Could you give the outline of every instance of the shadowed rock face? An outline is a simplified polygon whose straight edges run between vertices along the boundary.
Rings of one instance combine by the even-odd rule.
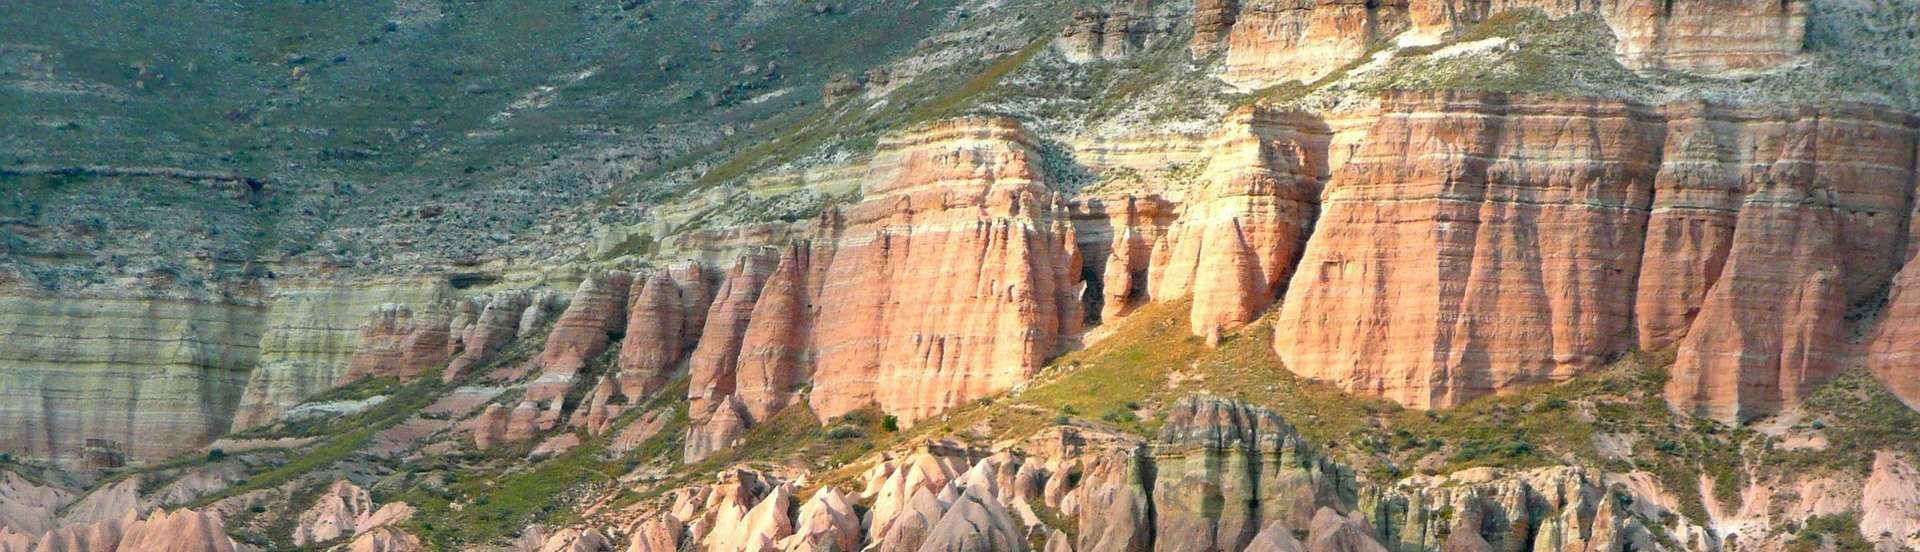
[[[429,304],[418,314],[408,305],[396,304],[384,305],[372,314],[360,331],[360,345],[349,361],[341,384],[365,377],[386,377],[413,378],[438,368],[449,359],[449,328],[452,313],[450,304]]]
[[[737,470],[723,474],[718,482],[673,491],[671,504],[635,505],[628,535],[636,550],[747,549],[820,550],[1021,550],[1044,537],[1045,548],[1128,552],[1242,550],[1279,551],[1496,550],[1602,551],[1659,549],[1648,520],[1658,524],[1664,511],[1653,502],[1582,468],[1555,467],[1521,471],[1478,469],[1443,477],[1416,477],[1383,486],[1357,483],[1350,469],[1328,461],[1273,412],[1219,397],[1191,396],[1171,406],[1161,436],[1152,440],[1069,426],[1051,428],[1019,441],[1001,443],[993,453],[946,440],[929,441],[898,456],[883,456],[857,479],[858,492],[846,496],[832,484],[821,488],[799,508],[792,508],[792,483],[767,473]],[[1073,524],[1078,539],[1050,530],[1042,511]],[[1706,545],[1687,534],[1675,537],[1697,548]],[[867,503],[863,519],[848,504]]]
[[[1321,508],[1351,509],[1354,501],[1352,474],[1344,474],[1309,448],[1292,427],[1274,413],[1224,399],[1208,397],[1188,397],[1172,407],[1153,451],[1156,550],[1236,550],[1245,548],[1264,527],[1275,522],[1291,527],[1306,527]]]

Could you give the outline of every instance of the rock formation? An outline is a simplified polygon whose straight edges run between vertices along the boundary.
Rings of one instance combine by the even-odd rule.
[[[1325,154],[1329,137],[1324,126],[1305,114],[1280,112],[1259,108],[1244,108],[1231,114],[1209,148],[1213,153],[1202,174],[1202,188],[1193,192],[1161,242],[1155,244],[1147,283],[1154,300],[1194,299],[1190,327],[1196,336],[1240,325],[1256,319],[1270,304],[1290,276],[1314,220],[1320,180],[1327,171]]]
[[[1587,12],[1602,18],[1616,37],[1616,58],[1629,68],[1712,72],[1769,68],[1788,61],[1800,53],[1805,43],[1807,3],[1803,0],[1775,2],[1667,2],[1652,0],[1610,0],[1603,2],[1571,2],[1555,0],[1467,0],[1393,1],[1325,0],[1301,3],[1290,0],[1218,0],[1197,2],[1193,16],[1194,34],[1190,49],[1196,59],[1225,51],[1221,79],[1240,88],[1252,89],[1289,82],[1312,83],[1357,60],[1378,43],[1398,39],[1403,43],[1432,44],[1469,26],[1507,11],[1540,10],[1552,18]]]
[[[687,300],[671,278],[663,274],[655,274],[647,277],[628,307],[628,322],[617,363],[623,386],[622,393],[632,399],[646,397],[658,391],[677,370],[682,355],[686,350],[683,325],[688,323],[687,312],[704,307]]]
[[[1909,230],[1900,223],[1912,209],[1916,144],[1920,144],[1920,123],[1910,117],[1863,107],[1742,113],[1691,105],[1674,108],[1650,231],[1639,304],[1652,310],[1641,318],[1656,321],[1643,346],[1652,349],[1673,341],[1680,349],[1668,388],[1668,399],[1679,409],[1725,420],[1745,420],[1789,407],[1846,365],[1849,307],[1877,300],[1900,267],[1897,254]],[[1901,325],[1890,316],[1882,340],[1898,341]],[[1674,342],[1668,329],[1684,323],[1690,329]]]
[[[387,377],[412,378],[440,368],[449,358],[449,326],[451,322],[451,306],[444,304],[427,305],[418,314],[406,304],[385,304],[372,313],[360,331],[358,348],[349,359],[340,384],[367,377]]]
[[[249,370],[260,357],[261,329],[267,319],[258,305],[187,299],[29,296],[9,293],[0,296],[0,401],[0,449],[23,458],[50,458],[71,466],[115,467],[132,461],[151,460],[194,449],[228,431],[247,385]]]
[[[457,356],[451,359],[442,379],[450,382],[468,374],[476,367],[492,359],[500,349],[519,335],[520,318],[534,303],[533,293],[516,291],[500,293],[487,297],[470,324],[461,329],[457,342]]]
[[[530,389],[530,396],[540,400],[552,399],[562,394],[573,378],[589,361],[606,351],[615,335],[625,331],[627,297],[632,278],[631,274],[620,271],[590,272],[576,290],[567,308],[555,322],[553,330],[548,334],[539,362],[542,369],[541,381]]]
[[[821,225],[836,250],[822,276],[812,345],[817,354],[811,406],[819,417],[833,417],[874,402],[907,422],[1010,387],[1023,380],[1080,328],[1079,259],[1069,220],[1060,201],[1044,187],[1032,139],[1018,123],[1004,119],[970,118],[936,124],[883,142],[861,203],[830,213]]]
[[[754,422],[763,421],[789,403],[797,385],[806,379],[808,321],[812,308],[808,301],[806,274],[809,259],[799,246],[785,249],[775,270],[768,278],[755,303],[742,339],[735,375],[734,389],[745,408],[747,418]]]
[[[1344,475],[1305,444],[1292,427],[1271,412],[1213,397],[1189,397],[1172,407],[1154,449],[1155,482],[1153,489],[1157,550],[1236,550],[1246,548],[1263,528],[1274,522],[1291,527],[1307,527],[1320,509],[1350,510],[1355,499],[1351,473]]]
[[[1291,371],[1357,392],[1386,397],[1419,408],[1447,407],[1484,395],[1564,378],[1601,365],[1628,346],[1634,280],[1662,130],[1654,113],[1619,102],[1535,99],[1518,101],[1502,96],[1438,93],[1395,96],[1358,154],[1328,183],[1319,220],[1277,318],[1277,349]]]

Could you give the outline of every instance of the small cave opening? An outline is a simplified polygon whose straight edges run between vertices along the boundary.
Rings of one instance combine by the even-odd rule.
[[[1083,304],[1084,321],[1087,328],[1098,325],[1102,322],[1101,316],[1104,300],[1104,288],[1103,275],[1100,271],[1093,268],[1083,266],[1080,276],[1085,286],[1080,299]]]
[[[490,274],[472,273],[460,273],[447,276],[447,281],[448,285],[455,289],[467,289],[479,286],[491,285],[499,281],[498,277]]]

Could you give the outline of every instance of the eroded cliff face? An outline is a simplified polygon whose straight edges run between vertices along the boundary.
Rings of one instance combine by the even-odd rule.
[[[1498,96],[1436,94],[1393,97],[1358,153],[1328,183],[1321,214],[1277,318],[1276,346],[1290,371],[1420,408],[1448,407],[1476,397],[1569,377],[1607,362],[1610,356],[1631,346],[1632,292],[1662,129],[1655,114],[1625,103],[1589,100],[1515,99]]]
[[[1179,215],[1163,237],[1154,242],[1147,280],[1150,296],[1157,300],[1193,299],[1190,328],[1198,336],[1250,323],[1268,308],[1289,279],[1316,214],[1320,183],[1326,174],[1329,133],[1313,116],[1248,107],[1230,115],[1209,145],[1210,156],[1200,176],[1200,189],[1188,193]]]
[[[934,125],[882,143],[862,202],[829,214],[821,227],[834,246],[828,266],[819,273],[819,312],[811,345],[817,354],[811,406],[817,415],[830,418],[873,402],[909,421],[982,396],[1005,391],[1026,378],[1080,329],[1080,257],[1065,203],[1046,187],[1031,137],[1012,120],[971,118]],[[814,263],[829,261],[815,254]]]
[[[132,461],[157,459],[193,449],[228,431],[247,385],[249,368],[257,361],[265,313],[258,303],[183,298],[65,297],[0,293],[0,428],[0,449],[24,458],[45,458],[73,467],[116,467]]]
[[[444,281],[368,282],[324,281],[279,283],[267,296],[265,319],[261,324],[257,364],[251,371],[232,423],[235,430],[258,426],[276,420],[280,412],[313,395],[334,387],[345,377],[371,315],[386,305],[393,309],[423,308],[447,299]],[[392,353],[405,336],[382,335],[376,323],[369,337],[395,340],[389,344],[370,343],[370,347],[385,347]],[[423,320],[413,326],[425,326]]]
[[[1678,409],[1726,420],[1744,420],[1790,407],[1854,356],[1847,309],[1870,302],[1891,281],[1911,205],[1915,127],[1906,115],[1868,108],[1742,111],[1688,104],[1659,109],[1609,101],[1476,95],[1423,94],[1392,97],[1356,155],[1329,180],[1319,221],[1279,313],[1276,347],[1294,372],[1422,408],[1440,407],[1589,371],[1628,349],[1680,349],[1667,395]]]

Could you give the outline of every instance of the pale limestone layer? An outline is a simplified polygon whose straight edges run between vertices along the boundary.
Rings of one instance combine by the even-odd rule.
[[[445,301],[449,290],[440,280],[386,282],[323,282],[281,283],[269,294],[265,319],[259,323],[258,361],[247,382],[245,393],[234,416],[234,429],[238,430],[273,422],[283,410],[312,395],[331,388],[342,380],[359,345],[361,331],[369,316],[386,304],[423,305]]]
[[[112,466],[124,462],[150,460],[197,448],[228,430],[258,352],[264,310],[255,304],[198,300],[0,295],[0,450],[24,458],[50,459],[68,465]]]

